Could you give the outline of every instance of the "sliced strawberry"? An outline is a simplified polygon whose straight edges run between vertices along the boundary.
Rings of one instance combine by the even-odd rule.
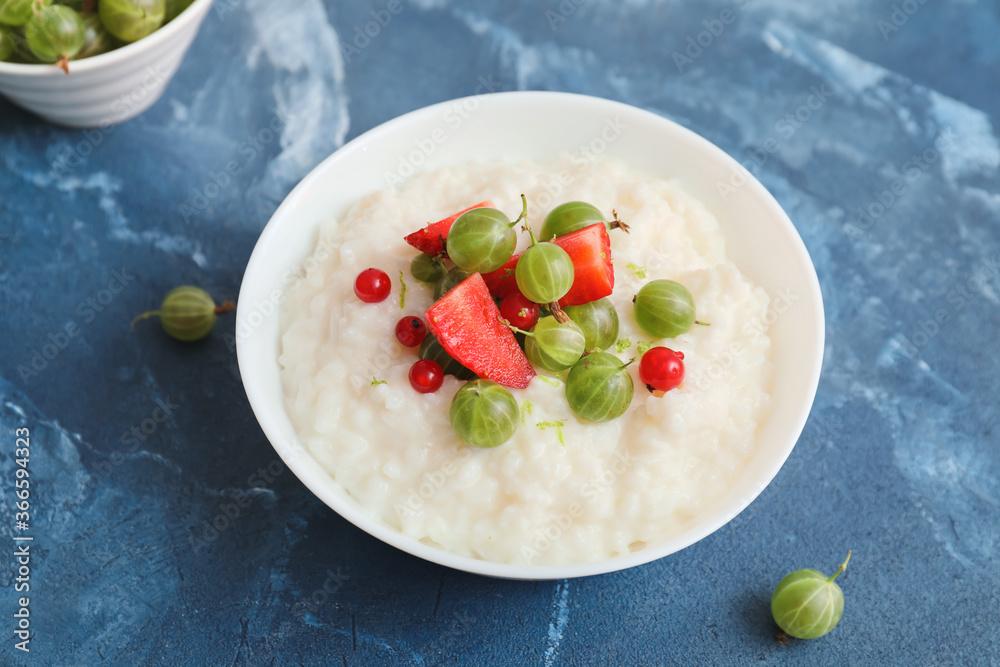
[[[483,278],[488,288],[491,295],[496,298],[501,299],[510,294],[519,291],[517,285],[514,271],[521,254],[515,254],[500,268],[494,271],[483,274]]]
[[[434,256],[442,254],[445,250],[444,242],[452,225],[457,218],[467,211],[475,208],[486,207],[494,208],[494,204],[489,200],[485,200],[437,222],[429,224],[423,228],[405,237],[406,242],[426,254]]]
[[[614,285],[614,271],[612,263],[610,239],[603,222],[592,225],[553,239],[552,242],[564,249],[573,261],[575,273],[574,282],[568,293],[558,302],[563,307],[587,303],[611,295]]]
[[[429,328],[449,355],[481,377],[495,381],[508,387],[525,388],[536,374],[510,329],[502,323],[500,313],[481,275],[477,273],[468,277],[449,291],[426,311],[425,320]]]

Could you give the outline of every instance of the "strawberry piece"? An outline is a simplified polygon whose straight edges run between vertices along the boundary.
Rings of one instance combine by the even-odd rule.
[[[482,275],[491,295],[496,298],[501,299],[515,292],[519,292],[514,272],[517,263],[522,253],[513,255],[501,268]]]
[[[575,273],[574,281],[569,291],[558,303],[562,307],[584,304],[611,295],[614,285],[614,271],[612,263],[610,238],[603,223],[597,223],[551,240],[564,249],[573,261]]]
[[[469,210],[482,207],[494,207],[493,201],[485,200],[437,222],[429,224],[421,229],[405,237],[407,243],[428,255],[436,256],[445,253],[445,246],[444,242],[452,225],[458,217]]]
[[[440,344],[451,357],[483,378],[489,379],[509,387],[526,388],[535,372],[510,329],[502,323],[500,313],[481,275],[477,273],[468,277],[449,291],[425,312],[425,322]]]

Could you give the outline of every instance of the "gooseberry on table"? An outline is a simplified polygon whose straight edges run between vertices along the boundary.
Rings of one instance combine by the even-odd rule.
[[[146,312],[133,319],[132,326],[139,320],[155,316],[159,317],[164,331],[173,338],[185,342],[194,342],[207,336],[213,328],[218,315],[235,310],[235,303],[227,300],[217,307],[208,292],[193,286],[182,286],[173,289],[166,295],[159,310]]]
[[[783,578],[772,593],[771,606],[773,618],[783,632],[790,636],[801,639],[811,639],[821,637],[834,629],[842,617],[844,606],[843,591],[834,581],[846,568],[851,556],[850,550],[846,559],[832,576],[827,577],[815,569],[802,569],[794,571]]]

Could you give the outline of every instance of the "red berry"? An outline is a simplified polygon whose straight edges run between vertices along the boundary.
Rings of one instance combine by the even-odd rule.
[[[685,370],[683,361],[684,357],[683,352],[677,352],[665,347],[653,347],[642,356],[639,368],[639,375],[642,382],[646,384],[649,391],[668,391],[678,386],[684,378]]]
[[[406,347],[415,347],[421,344],[425,337],[427,332],[426,326],[420,318],[415,316],[407,316],[400,319],[397,323],[395,329],[395,335],[400,344]]]
[[[382,301],[389,295],[391,288],[391,282],[389,276],[384,272],[375,268],[369,268],[359,273],[354,284],[354,292],[359,299],[367,303],[373,303]]]
[[[522,330],[527,331],[534,327],[539,318],[539,306],[526,298],[519,292],[512,292],[503,298],[500,305],[501,316],[509,322],[512,326]]]
[[[436,391],[443,385],[444,374],[442,368],[438,362],[430,359],[424,359],[416,362],[412,365],[409,374],[409,380],[412,387],[419,393],[431,393]]]

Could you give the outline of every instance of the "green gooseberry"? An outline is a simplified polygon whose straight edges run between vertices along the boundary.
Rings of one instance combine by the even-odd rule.
[[[164,24],[169,23],[192,4],[193,0],[166,0],[165,5],[165,13]]]
[[[638,323],[647,333],[658,338],[673,338],[686,332],[695,324],[706,325],[697,321],[694,300],[689,290],[679,283],[669,280],[662,279],[651,281],[642,287],[633,299],[635,316]]]
[[[59,5],[50,5],[36,8],[24,29],[27,45],[32,54],[41,61],[47,63],[59,63],[68,74],[67,60],[76,56],[84,44],[86,29],[83,20],[77,12],[67,6]]]
[[[773,618],[785,634],[801,639],[811,639],[820,637],[834,629],[842,617],[844,605],[844,598],[841,588],[834,581],[845,570],[851,556],[850,550],[846,559],[832,576],[827,577],[815,569],[800,569],[785,576],[776,587],[771,598],[771,607]]]
[[[228,300],[219,306],[215,304],[210,295],[202,289],[192,286],[181,286],[170,291],[163,300],[160,310],[146,312],[133,319],[132,327],[138,320],[158,316],[165,332],[175,339],[186,342],[194,342],[207,336],[213,328],[218,315],[235,309],[235,304]]]
[[[565,307],[564,311],[580,328],[583,332],[585,337],[585,351],[591,351],[595,350],[602,351],[608,348],[617,340],[619,331],[619,317],[615,308],[609,299],[605,297],[585,304]]]
[[[33,9],[40,9],[41,7],[51,5],[52,0],[0,0],[0,23],[12,26],[21,26],[26,24],[31,18],[33,13]]]
[[[530,362],[535,365],[551,371],[561,371],[569,368],[579,360],[585,351],[585,336],[580,327],[570,319],[560,323],[556,317],[550,315],[540,319],[530,332],[523,332],[526,336],[524,351]]]
[[[439,258],[433,257],[424,253],[419,253],[411,262],[410,268],[412,276],[421,282],[435,284],[445,277],[446,271],[443,263]]]
[[[594,422],[606,422],[621,416],[630,406],[634,392],[633,381],[627,369],[628,363],[624,363],[614,355],[604,352],[596,352],[585,356],[575,363],[567,376],[565,390],[568,403],[571,409],[578,418]]]
[[[487,273],[502,267],[513,254],[518,239],[513,227],[527,216],[526,197],[522,195],[522,211],[518,218],[511,222],[503,212],[493,208],[475,208],[465,212],[455,220],[448,233],[446,244],[448,256],[457,266],[470,273]]]
[[[13,30],[0,24],[0,61],[8,61],[15,51],[15,46],[13,34]]]
[[[537,242],[529,227],[532,244],[521,256],[515,267],[515,278],[519,290],[526,298],[535,303],[544,304],[555,302],[566,294],[572,286],[575,276],[575,270],[572,260],[563,248],[551,242]]]
[[[520,412],[516,401],[510,392],[503,386],[493,381],[485,379],[478,379],[467,383],[459,389],[452,401],[449,414],[453,429],[461,440],[473,446],[487,448],[495,447],[509,440],[516,430],[520,419]]]
[[[98,14],[92,13],[84,16],[83,20],[85,27],[85,37],[83,46],[74,59],[78,60],[102,54],[113,50],[117,46],[113,37],[105,28]]]
[[[153,33],[163,25],[166,12],[165,0],[100,0],[99,7],[100,17],[105,27],[112,35],[125,42],[134,42]]]
[[[545,218],[539,237],[542,241],[547,241],[553,238],[565,235],[583,228],[600,222],[605,224],[608,230],[619,228],[628,233],[629,226],[617,218],[617,212],[613,210],[613,218],[610,222],[601,211],[591,204],[580,201],[572,201],[560,205],[553,209]]]

